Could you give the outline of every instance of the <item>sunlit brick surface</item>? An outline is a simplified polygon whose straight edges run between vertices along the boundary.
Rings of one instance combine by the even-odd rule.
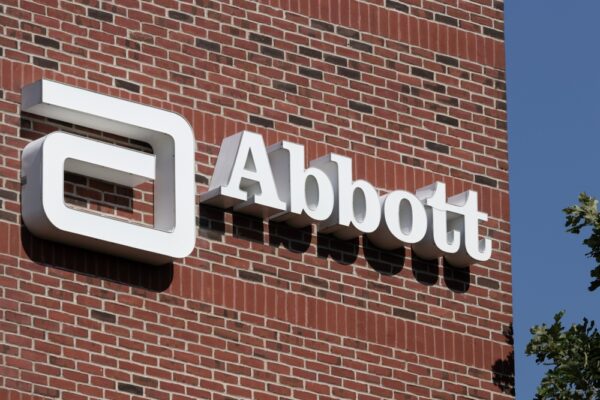
[[[13,399],[357,399],[512,399],[510,377],[512,312],[503,23],[503,2],[490,0],[357,0],[144,2],[136,1],[70,3],[53,1],[8,1],[0,4],[0,398]],[[470,189],[479,192],[479,208],[491,216],[480,232],[493,238],[492,260],[465,269],[414,259],[409,249],[383,252],[364,239],[343,242],[310,229],[297,229],[200,205],[197,209],[197,245],[191,257],[157,268],[38,239],[25,230],[20,217],[20,154],[26,144],[57,129],[118,143],[117,137],[20,112],[21,87],[42,77],[183,114],[195,131],[197,194],[206,191],[222,139],[245,128],[263,134],[268,145],[284,139],[304,144],[307,161],[332,152],[352,157],[355,177],[369,180],[383,193],[397,189],[412,191],[435,181],[446,182],[449,196]],[[65,199],[70,205],[144,224],[152,224],[152,184],[145,184],[133,190],[69,175]],[[142,143],[120,143],[149,152]]]

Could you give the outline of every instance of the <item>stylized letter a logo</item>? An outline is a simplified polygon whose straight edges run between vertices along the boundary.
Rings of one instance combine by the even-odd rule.
[[[157,265],[189,255],[195,246],[195,196],[194,167],[195,142],[192,130],[185,119],[173,113],[45,80],[23,87],[22,107],[24,111],[142,141],[150,144],[155,154],[148,154],[58,131],[52,133],[30,143],[24,149],[22,159],[23,180],[22,199],[22,217],[28,229],[39,237],[87,248]],[[73,172],[115,183],[132,186],[146,180],[154,180],[154,227],[147,227],[67,207],[64,202],[64,171]]]

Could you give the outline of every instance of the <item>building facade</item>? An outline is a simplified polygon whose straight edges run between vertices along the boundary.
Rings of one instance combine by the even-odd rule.
[[[105,1],[71,2],[51,1],[4,1],[0,7],[0,395],[4,399],[356,399],[513,399],[512,375],[512,305],[503,13],[503,0],[287,0]],[[38,237],[30,232],[21,218],[23,176],[21,155],[27,144],[58,130],[152,154],[149,144],[97,130],[93,123],[87,126],[23,111],[21,104],[24,86],[43,79],[176,113],[188,120],[195,137],[196,243],[190,256],[157,266]],[[399,189],[413,193],[434,182],[445,182],[448,197],[471,189],[478,194],[478,209],[488,215],[478,233],[491,238],[492,252],[490,260],[456,268],[441,257],[430,262],[416,257],[408,246],[386,251],[372,244],[365,235],[345,240],[318,231],[314,224],[301,228],[200,203],[200,195],[207,191],[223,139],[244,130],[259,133],[268,146],[284,140],[304,145],[306,162],[333,153],[352,158],[354,179],[366,179],[382,194]],[[71,208],[145,226],[154,226],[154,185],[149,181],[132,188],[68,172],[64,174],[64,201]]]

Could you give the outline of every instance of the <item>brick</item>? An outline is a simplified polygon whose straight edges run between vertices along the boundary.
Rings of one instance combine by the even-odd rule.
[[[447,15],[439,14],[435,14],[434,19],[439,22],[452,26],[459,26],[458,20],[455,18],[451,17]]]
[[[303,46],[299,46],[299,53],[306,56],[314,58],[322,58],[322,52],[319,51],[314,49]]]
[[[33,64],[42,68],[44,68],[58,70],[58,63],[55,61],[38,57],[33,57]]]
[[[459,66],[459,62],[456,58],[443,55],[439,54],[436,55],[436,60],[437,62],[452,66],[457,67]]]
[[[348,60],[345,58],[333,55],[327,54],[326,54],[324,58],[325,61],[333,64],[346,67],[348,64]]]
[[[51,39],[47,37],[36,35],[34,38],[34,42],[37,44],[47,47],[51,47],[56,49],[60,49],[60,45],[58,41]]]
[[[484,34],[497,39],[503,40],[504,38],[504,33],[501,31],[487,27],[485,27],[484,26],[483,31]]]
[[[268,37],[269,36],[262,35],[252,32],[249,35],[249,39],[256,42],[268,45],[272,45],[272,38]]]
[[[114,323],[116,322],[116,317],[114,314],[108,313],[101,311],[95,310],[91,310],[91,317],[105,322]]]
[[[424,82],[423,85],[423,87],[427,89],[435,92],[442,93],[442,94],[446,93],[446,87],[443,85],[438,84],[431,82]]]
[[[477,280],[477,284],[491,289],[498,289],[500,288],[500,284],[499,282],[495,280],[482,277],[478,277]]]
[[[208,51],[216,52],[220,52],[221,48],[220,44],[210,41],[204,39],[196,38],[195,45],[200,48],[204,49]]]
[[[247,271],[241,270],[238,271],[238,276],[242,279],[243,279],[255,282],[263,282],[263,277],[259,274]]]
[[[142,387],[135,385],[124,383],[119,382],[118,385],[118,390],[136,395],[142,396],[144,393],[144,391]]]
[[[416,316],[415,312],[403,309],[398,308],[394,308],[393,313],[396,316],[405,319],[411,320],[415,320]]]
[[[315,20],[311,20],[311,27],[321,30],[329,32],[334,32],[334,26],[331,24],[327,23],[323,21]]]
[[[272,128],[274,124],[273,125],[273,121],[268,119],[256,116],[251,115],[250,117],[249,115],[249,122],[253,124],[260,125],[268,128]]]
[[[193,15],[191,15],[173,10],[169,10],[168,13],[169,18],[171,18],[180,21],[186,22],[190,22],[190,23],[194,21],[194,19]]]
[[[444,115],[439,114],[437,115],[436,116],[436,121],[441,123],[457,127],[459,126],[459,123],[457,119]]]
[[[434,79],[434,72],[423,69],[422,68],[412,67],[411,69],[411,73],[416,76],[427,79],[432,80]]]
[[[284,59],[284,52],[280,50],[271,47],[265,46],[260,46],[260,50],[261,54],[263,54],[267,56],[280,59]]]
[[[369,44],[353,40],[349,40],[349,46],[358,50],[365,52],[372,53],[373,51],[373,47]]]
[[[101,10],[90,8],[87,11],[87,15],[91,18],[92,18],[107,22],[113,22],[113,14]]]
[[[197,183],[204,184],[208,184],[208,178],[204,176],[197,174],[195,174],[195,182]]]
[[[1,198],[12,201],[16,201],[18,196],[16,192],[11,191],[3,189],[0,189],[0,198]]]
[[[405,164],[412,165],[416,167],[422,167],[424,163],[423,162],[422,160],[415,158],[407,156],[402,156],[402,163]]]
[[[449,154],[449,147],[446,145],[429,141],[426,142],[426,147],[431,150],[442,153],[447,154]]]
[[[115,85],[116,87],[125,89],[132,92],[139,93],[140,89],[139,85],[126,81],[118,79],[115,79]]]
[[[403,12],[409,12],[409,7],[405,4],[402,3],[398,1],[390,0],[386,0],[385,5],[386,7],[394,9]]]
[[[323,74],[321,71],[304,67],[300,67],[298,72],[302,75],[312,78],[317,79],[323,79]]]
[[[292,93],[297,93],[297,87],[296,85],[280,81],[274,81],[273,83],[273,87],[280,90],[286,91]]]
[[[360,80],[361,76],[361,72],[351,69],[342,67],[338,67],[337,70],[338,74],[352,79]]]
[[[134,383],[141,386],[146,386],[154,388],[157,388],[159,384],[157,379],[155,379],[143,376],[137,375],[133,375],[133,383]]]
[[[291,115],[290,114],[288,119],[290,123],[301,126],[308,127],[312,127],[313,125],[311,120],[297,116]]]
[[[354,110],[357,111],[370,114],[373,113],[373,109],[370,105],[354,101],[349,101],[349,107]]]
[[[481,175],[476,175],[475,178],[475,182],[478,183],[492,187],[497,187],[497,181],[494,179]]]
[[[360,33],[358,31],[342,26],[337,26],[336,29],[336,33],[343,36],[350,38],[358,39],[360,37]]]

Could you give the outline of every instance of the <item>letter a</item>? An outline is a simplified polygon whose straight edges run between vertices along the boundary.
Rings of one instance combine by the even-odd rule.
[[[257,216],[265,217],[286,209],[286,205],[278,196],[271,168],[263,139],[261,135],[247,131],[243,131],[237,134],[224,139],[218,157],[214,173],[207,192],[201,195],[200,202],[224,208],[232,207],[236,211]]]

